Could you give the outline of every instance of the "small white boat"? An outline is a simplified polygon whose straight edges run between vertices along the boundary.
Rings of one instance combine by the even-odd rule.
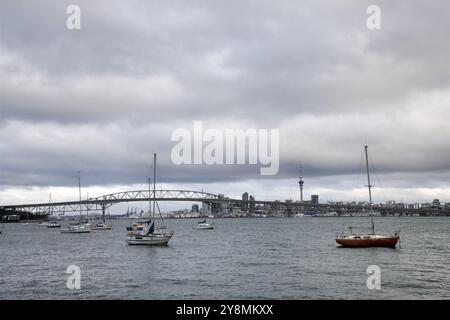
[[[96,223],[92,228],[92,230],[112,230],[112,224],[108,224],[101,222],[103,223]]]
[[[37,225],[42,226],[49,226],[50,224],[50,222],[46,221],[45,222],[41,222]]]
[[[203,230],[210,230],[215,228],[214,224],[212,223],[207,223],[205,219],[204,221],[201,221],[191,227],[194,229]]]
[[[63,228],[61,229],[61,233],[90,233],[91,231],[91,230],[88,225],[82,224],[77,224],[75,225],[70,225],[65,228]]]
[[[54,221],[52,222],[50,222],[47,226],[47,228],[60,228],[61,226],[60,224]]]

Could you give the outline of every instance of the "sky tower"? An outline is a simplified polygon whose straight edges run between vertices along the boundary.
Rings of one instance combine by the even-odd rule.
[[[298,184],[299,182],[300,194],[300,203],[303,203],[303,185],[304,183],[302,173],[302,167],[300,164],[300,175],[299,180]]]

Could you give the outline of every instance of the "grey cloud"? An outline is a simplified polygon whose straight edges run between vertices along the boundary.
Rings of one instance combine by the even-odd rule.
[[[382,10],[382,31],[368,31],[365,25],[367,1],[347,1],[343,3],[328,1],[126,1],[78,1],[82,11],[82,31],[68,31],[65,27],[65,9],[69,2],[48,0],[33,4],[27,1],[2,1],[0,13],[0,151],[1,185],[72,185],[75,170],[85,171],[87,184],[128,184],[145,182],[152,151],[159,153],[161,177],[169,182],[182,182],[241,181],[259,176],[258,166],[174,166],[169,159],[171,148],[170,133],[178,127],[192,128],[192,120],[203,120],[211,126],[234,128],[242,124],[262,128],[281,128],[281,171],[271,179],[285,179],[296,175],[300,160],[312,177],[352,175],[359,170],[362,145],[370,144],[376,166],[381,173],[415,184],[421,172],[430,185],[444,183],[450,169],[449,127],[444,119],[449,119],[450,73],[446,67],[450,48],[447,40],[450,25],[448,4],[422,1],[377,1]]]
[[[2,38],[6,48],[16,53],[47,81],[55,85],[54,90],[71,97],[71,87],[75,87],[82,77],[87,75],[107,87],[115,84],[107,82],[109,76],[122,76],[142,82],[147,76],[172,78],[184,93],[179,99],[162,102],[130,94],[127,98],[130,108],[140,112],[148,120],[150,112],[159,116],[163,110],[176,109],[183,116],[206,114],[218,115],[223,107],[248,117],[258,111],[284,110],[270,118],[283,119],[288,114],[303,112],[339,112],[377,107],[387,109],[386,102],[400,102],[409,94],[420,88],[426,89],[448,85],[448,73],[441,67],[445,60],[442,40],[449,24],[442,14],[444,8],[421,3],[397,5],[382,1],[384,29],[378,33],[365,29],[365,6],[359,2],[352,2],[342,7],[329,2],[301,4],[286,1],[281,5],[270,2],[199,2],[195,4],[134,1],[125,5],[120,2],[81,2],[84,22],[81,32],[70,32],[64,28],[63,2],[53,6],[44,4],[33,10],[24,4],[19,9],[12,3],[4,9]],[[99,113],[95,119],[109,121],[118,119],[123,115],[113,109],[124,109],[122,101],[113,102],[100,90],[100,97],[93,98],[88,88],[77,88],[78,99],[73,103],[80,106],[87,105],[105,111],[113,108],[104,119]],[[37,106],[25,101],[29,109],[39,109],[40,103],[54,109],[62,97],[43,94],[36,102]],[[228,77],[214,71],[207,58],[226,52],[218,67],[232,74]],[[43,112],[44,116],[89,121],[89,116],[80,119],[72,114],[69,99],[66,113]],[[20,107],[11,98],[9,115]],[[117,91],[126,97],[130,84]],[[422,18],[436,13],[441,19]],[[427,36],[423,29],[436,34],[436,38]],[[264,119],[266,113],[260,111],[257,116]],[[416,32],[421,36],[419,41],[413,36]],[[164,120],[174,115],[169,112]],[[17,116],[27,117],[25,112]]]

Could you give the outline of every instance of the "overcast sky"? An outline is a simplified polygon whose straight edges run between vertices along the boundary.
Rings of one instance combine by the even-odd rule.
[[[305,195],[319,193],[322,200],[366,200],[367,194],[361,168],[364,144],[368,144],[374,172],[374,201],[430,201],[435,198],[450,202],[450,67],[450,4],[445,1],[260,1],[231,0],[178,1],[113,1],[44,1],[0,0],[0,205],[47,200],[49,191],[56,200],[77,199],[77,169],[82,172],[83,193],[98,196],[110,192],[145,187],[153,151],[158,154],[160,187],[196,189],[236,197],[247,190],[259,199],[298,199],[298,168],[301,161],[305,178]],[[171,133],[178,128],[192,130],[194,120],[201,120],[208,129],[280,129],[280,171],[272,177],[260,176],[260,167],[253,165],[174,165],[170,158],[172,148]],[[381,30],[368,30],[366,9],[371,3],[381,7]],[[72,3],[81,7],[81,30],[68,30],[66,9]]]

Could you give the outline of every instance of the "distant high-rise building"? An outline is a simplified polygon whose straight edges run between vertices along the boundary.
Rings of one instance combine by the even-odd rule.
[[[198,213],[199,211],[199,205],[197,204],[193,204],[192,207],[192,212],[194,213]]]
[[[202,214],[205,215],[209,214],[211,212],[211,208],[209,204],[204,202],[202,202]]]
[[[255,202],[255,197],[252,195],[250,195],[249,200],[249,209],[251,210],[248,210],[252,213],[254,213],[255,209],[255,205],[254,200]]]
[[[245,212],[247,212],[249,207],[248,200],[249,200],[249,196],[247,192],[246,192],[242,194],[242,201],[243,201],[241,205],[241,210]]]
[[[213,212],[223,212],[226,208],[226,206],[224,202],[219,202],[221,203],[214,203],[212,209]],[[218,199],[221,200],[225,199],[225,195],[223,194],[218,194]]]
[[[311,203],[314,204],[318,204],[319,202],[319,195],[311,195]]]

